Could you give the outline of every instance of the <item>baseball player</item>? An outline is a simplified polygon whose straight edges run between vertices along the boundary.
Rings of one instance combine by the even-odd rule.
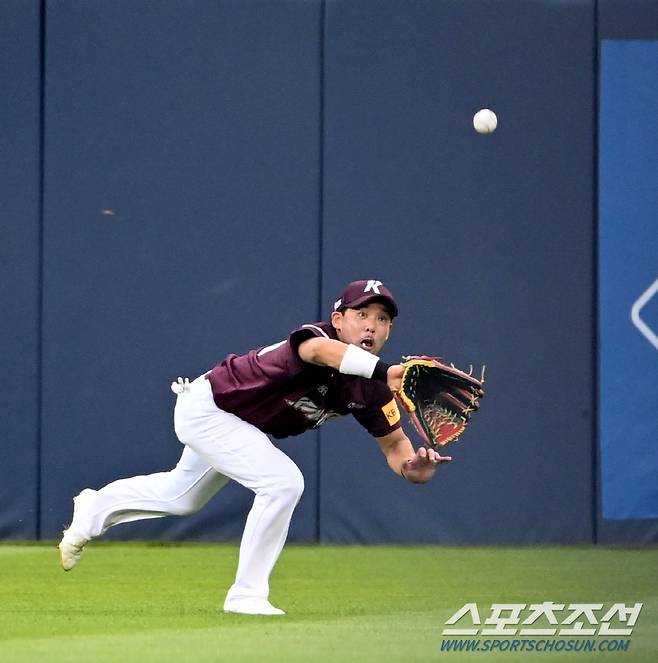
[[[297,435],[319,426],[333,416],[351,414],[375,437],[392,471],[412,483],[424,483],[432,479],[439,465],[452,459],[422,446],[417,452],[401,427],[400,414],[392,393],[399,389],[403,366],[386,364],[377,356],[389,337],[398,307],[389,289],[379,280],[362,280],[349,283],[336,302],[329,322],[303,324],[283,340],[238,356],[233,354],[192,382],[179,378],[171,387],[177,394],[174,416],[176,434],[184,446],[180,460],[172,471],[118,480],[98,490],[85,489],[74,499],[73,519],[59,545],[61,566],[68,572],[78,563],[86,543],[115,525],[141,519],[195,513],[232,479],[256,493],[242,536],[236,579],[226,595],[223,611],[246,614],[275,615],[286,614],[269,602],[269,578],[286,539],[292,514],[303,492],[304,479],[297,465],[269,439]]]

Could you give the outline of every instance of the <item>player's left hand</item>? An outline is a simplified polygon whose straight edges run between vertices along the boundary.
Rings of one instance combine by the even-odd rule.
[[[431,480],[440,464],[452,461],[452,456],[441,456],[438,451],[424,447],[420,447],[416,452],[414,456],[405,463],[403,469],[404,475],[407,480],[414,483],[425,483]]]
[[[388,386],[392,393],[396,393],[400,390],[402,377],[405,371],[405,367],[400,364],[394,364],[389,367],[387,371],[387,382]]]

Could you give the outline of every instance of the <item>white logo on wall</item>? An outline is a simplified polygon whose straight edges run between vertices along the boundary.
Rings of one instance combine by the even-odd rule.
[[[647,324],[640,316],[641,311],[646,305],[658,292],[658,279],[656,279],[642,295],[636,300],[631,309],[631,319],[633,323],[643,336],[658,350],[658,336]]]

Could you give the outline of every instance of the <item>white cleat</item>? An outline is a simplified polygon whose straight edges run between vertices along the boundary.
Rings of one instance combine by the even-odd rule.
[[[84,489],[78,496],[74,498],[74,508],[71,526],[63,532],[63,537],[58,546],[60,553],[60,564],[64,571],[70,571],[77,564],[80,559],[88,539],[77,533],[76,526],[80,525],[76,522],[76,518],[80,518],[80,514],[84,507],[84,502],[96,492],[90,489]]]
[[[83,552],[86,541],[84,539],[78,542],[67,540],[70,531],[65,529],[63,538],[58,546],[60,553],[60,564],[64,571],[70,571],[77,563],[80,559]]]
[[[227,600],[224,605],[224,612],[229,613],[233,613],[253,615],[286,615],[284,611],[273,606],[268,600],[261,598],[244,598],[238,599]]]

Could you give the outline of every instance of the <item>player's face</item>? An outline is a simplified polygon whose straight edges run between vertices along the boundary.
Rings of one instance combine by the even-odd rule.
[[[344,342],[358,346],[374,354],[378,354],[388,339],[392,326],[392,321],[387,309],[382,303],[374,302],[358,309],[346,309],[342,312],[333,312],[332,317],[332,323],[337,333],[338,339]]]

